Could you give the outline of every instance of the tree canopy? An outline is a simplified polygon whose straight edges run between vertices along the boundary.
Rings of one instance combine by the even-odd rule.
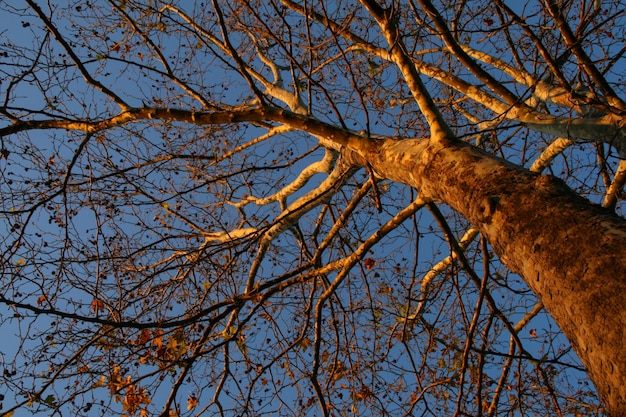
[[[626,335],[626,226],[623,217],[626,170],[626,95],[625,46],[626,4],[621,0],[474,0],[240,0],[195,2],[111,0],[53,2],[8,0],[0,3],[0,249],[0,306],[2,386],[0,415],[125,415],[129,416],[264,415],[486,416],[519,415],[626,416],[626,362],[621,352]]]

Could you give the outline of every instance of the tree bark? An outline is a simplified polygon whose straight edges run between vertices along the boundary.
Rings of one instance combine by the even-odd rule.
[[[557,178],[536,174],[494,157],[466,144],[454,142],[442,147],[424,138],[398,141],[381,141],[378,146],[364,146],[360,152],[380,176],[416,187],[423,197],[440,201],[448,205],[465,217],[487,238],[504,264],[524,278],[569,339],[588,371],[606,405],[608,413],[614,417],[626,416],[626,356],[623,351],[626,333],[626,221],[609,211],[593,204],[578,195]]]

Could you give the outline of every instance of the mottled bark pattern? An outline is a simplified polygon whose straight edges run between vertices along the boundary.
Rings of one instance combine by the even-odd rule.
[[[624,352],[626,313],[626,221],[607,210],[590,203],[569,189],[561,180],[545,175],[534,174],[488,155],[468,145],[457,143],[443,147],[426,140],[405,140],[393,142],[381,142],[377,151],[368,153],[366,157],[378,175],[414,186],[426,197],[446,203],[473,223],[490,242],[498,255],[509,268],[522,276],[560,326],[587,368],[601,396],[605,399],[609,413],[615,417],[626,415],[626,356]]]

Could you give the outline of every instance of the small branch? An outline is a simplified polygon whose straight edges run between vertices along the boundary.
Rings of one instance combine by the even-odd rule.
[[[369,180],[371,184],[373,192],[375,203],[378,213],[382,213],[382,206],[381,202],[380,195],[376,182],[374,173],[370,163],[368,161],[366,164],[366,168],[369,174]]]
[[[229,40],[228,33],[229,32],[225,22],[223,14],[216,0],[212,0],[212,4],[218,18],[219,25],[222,33],[224,44],[229,54],[236,62],[241,74],[247,82],[250,88],[262,105],[266,102],[263,95],[256,85],[249,71],[249,66],[245,63]]]
[[[425,203],[429,210],[439,225],[445,236],[450,246],[451,252],[455,253],[463,270],[467,273],[470,279],[480,288],[481,280],[473,269],[455,237],[446,220],[436,204],[432,202]],[[498,307],[490,292],[486,292],[484,296],[491,312],[497,316],[501,321],[515,340],[521,351],[527,353],[523,348],[522,343],[517,334],[517,333],[509,320]]]
[[[88,84],[93,86],[113,100],[122,110],[126,110],[130,107],[127,103],[100,82],[93,78],[79,58],[52,22],[39,6],[31,0],[27,0],[28,5],[32,8],[57,40],[72,59],[77,68]]]
[[[262,234],[256,256],[250,268],[246,285],[246,294],[252,293],[256,284],[256,276],[262,262],[271,242],[286,229],[295,225],[298,220],[306,213],[312,209],[330,200],[334,192],[349,179],[356,168],[347,165],[339,161],[331,173],[316,189],[312,190],[289,205],[268,229]]]
[[[342,267],[332,283],[320,297],[319,303],[323,303],[327,298],[331,296],[352,268],[367,252],[375,244],[380,241],[383,237],[396,228],[403,222],[424,206],[426,202],[420,198],[417,198],[388,221],[362,243],[359,246],[355,251],[341,261]]]
[[[503,366],[501,374],[490,404],[487,411],[487,416],[492,417],[495,415],[501,394],[504,390],[513,361],[516,348],[516,342],[512,335],[509,342],[509,350],[505,364]],[[543,309],[543,305],[541,302],[537,302],[534,306],[513,328],[517,332],[521,331],[530,321],[533,318]]]

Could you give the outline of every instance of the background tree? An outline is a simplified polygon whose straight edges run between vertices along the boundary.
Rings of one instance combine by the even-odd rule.
[[[622,218],[622,190],[626,175],[624,139],[624,1],[429,1],[217,1],[181,5],[160,1],[91,1],[50,5],[28,0],[2,2],[1,87],[2,263],[1,323],[7,339],[2,351],[4,416],[24,408],[41,415],[351,415],[626,415],[625,310],[626,227]]]

